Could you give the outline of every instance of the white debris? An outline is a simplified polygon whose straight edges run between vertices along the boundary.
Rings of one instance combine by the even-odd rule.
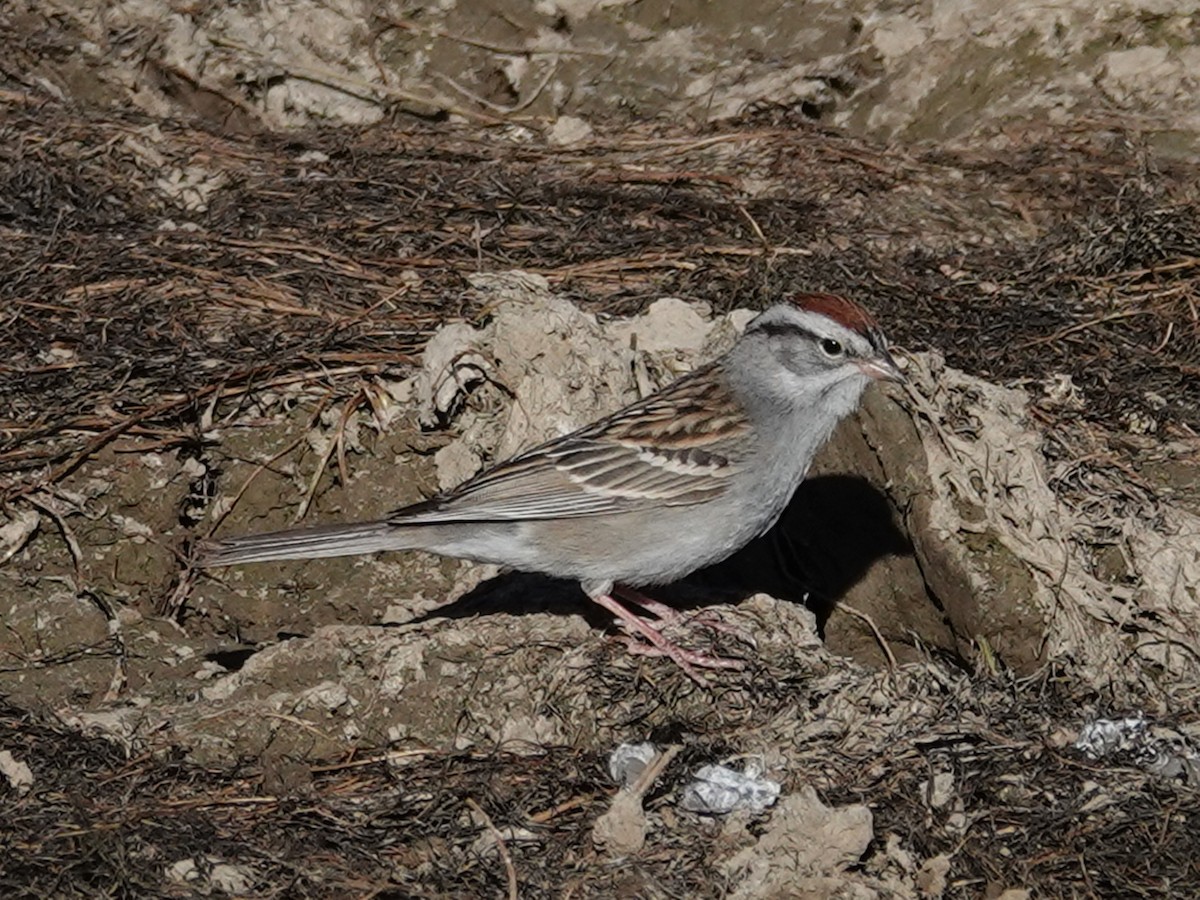
[[[0,564],[5,562],[22,550],[25,545],[37,529],[40,522],[40,516],[36,510],[30,508],[9,512],[12,517],[7,523],[0,527]]]
[[[251,889],[257,880],[256,874],[252,868],[220,862],[210,857],[188,858],[177,861],[166,868],[165,873],[168,880],[176,884],[185,885],[195,890],[201,895],[209,895],[217,891],[227,895],[243,895]]]
[[[15,758],[10,751],[0,751],[0,774],[6,778],[12,788],[20,797],[28,793],[34,782],[34,777],[31,769],[26,763]]]
[[[557,119],[547,135],[549,143],[556,146],[567,146],[580,143],[589,139],[593,134],[593,128],[584,120],[574,116],[564,115]]]
[[[422,426],[431,427],[451,416],[454,408],[464,394],[490,377],[490,363],[480,354],[467,350],[477,339],[477,331],[465,323],[453,323],[442,328],[427,342],[424,352],[424,368],[417,382],[417,392],[422,408]]]
[[[1148,722],[1141,716],[1133,716],[1120,719],[1098,719],[1084,726],[1075,743],[1075,748],[1081,751],[1090,759],[1099,760],[1140,745],[1143,741]]]
[[[710,815],[723,815],[738,810],[748,810],[756,813],[764,811],[775,803],[780,794],[781,786],[778,782],[762,777],[759,766],[755,763],[747,763],[744,773],[722,765],[707,765],[695,772],[694,781],[684,788],[680,803],[685,810]]]
[[[1165,727],[1154,726],[1141,714],[1115,719],[1102,718],[1092,721],[1082,728],[1074,746],[1092,761],[1104,760],[1135,765],[1152,774],[1168,778],[1181,778],[1186,782],[1194,784],[1200,783],[1200,754],[1185,735]]]
[[[514,826],[499,828],[486,827],[484,819],[477,814],[472,814],[472,818],[477,826],[482,829],[481,834],[472,844],[468,852],[471,858],[486,858],[497,854],[500,840],[509,846],[520,843],[529,844],[536,844],[541,843],[542,839],[536,832],[526,828]]]
[[[637,744],[623,743],[614,750],[609,761],[609,770],[614,782],[623,787],[631,787],[637,780],[648,765],[655,759],[657,752],[656,746],[648,741]]]

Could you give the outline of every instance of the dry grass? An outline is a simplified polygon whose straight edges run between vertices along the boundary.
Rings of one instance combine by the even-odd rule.
[[[497,896],[507,892],[509,876],[490,839],[500,832],[524,897],[661,895],[719,898],[729,886],[714,860],[728,850],[719,823],[687,816],[667,826],[658,815],[673,808],[688,772],[726,752],[728,735],[687,728],[654,737],[686,747],[646,801],[653,825],[645,852],[616,865],[591,849],[591,828],[614,794],[602,757],[575,749],[549,746],[538,753],[401,751],[369,753],[302,768],[307,786],[281,795],[266,788],[258,760],[231,771],[206,769],[175,758],[146,754],[129,758],[112,744],[9,707],[0,707],[0,745],[34,768],[34,790],[22,798],[0,786],[0,806],[7,826],[0,836],[0,889],[6,897],[186,896],[189,890],[167,878],[167,868],[183,859],[240,867],[250,897],[396,897]],[[1200,824],[1200,794],[1193,788],[1120,766],[1093,764],[1053,739],[1059,726],[1097,698],[1065,695],[1051,680],[1020,684],[952,677],[935,730],[914,727],[878,746],[829,733],[807,741],[784,791],[812,783],[829,804],[867,803],[875,818],[876,840],[861,865],[868,873],[887,868],[887,835],[895,834],[918,861],[946,853],[954,859],[948,898],[973,898],[999,886],[1024,886],[1040,897],[1190,896],[1200,890],[1193,835]],[[952,775],[952,801],[942,808],[931,807],[929,779],[940,772]]]
[[[812,129],[745,126],[723,133],[628,132],[577,151],[509,141],[491,132],[444,127],[235,139],[173,123],[151,123],[129,116],[86,116],[48,104],[28,105],[9,98],[0,136],[0,297],[4,310],[0,354],[0,466],[8,498],[55,481],[104,444],[157,448],[196,446],[210,405],[279,383],[303,381],[349,386],[370,373],[409,365],[432,330],[449,317],[486,315],[464,282],[470,272],[520,267],[538,272],[597,312],[628,312],[664,293],[707,301],[719,308],[761,304],[795,287],[849,291],[875,307],[897,343],[941,348],[953,364],[994,378],[1036,378],[1069,372],[1085,393],[1087,419],[1110,424],[1147,409],[1177,434],[1195,433],[1200,419],[1199,231],[1194,168],[1176,163],[1148,171],[1145,154],[1092,133],[1030,136],[1022,153],[903,155]],[[188,208],[203,188],[162,188],[190,166],[219,185],[202,210]],[[755,196],[744,191],[748,174],[770,185]],[[1147,392],[1163,397],[1164,409],[1148,407]]]

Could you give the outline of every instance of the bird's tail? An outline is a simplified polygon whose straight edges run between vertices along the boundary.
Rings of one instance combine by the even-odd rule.
[[[411,530],[381,521],[353,524],[287,530],[205,542],[200,545],[197,564],[203,567],[211,567],[253,562],[330,557],[363,554],[385,550],[413,549]]]

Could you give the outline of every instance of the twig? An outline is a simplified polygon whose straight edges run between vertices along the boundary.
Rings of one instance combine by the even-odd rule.
[[[36,493],[31,493],[23,499],[49,516],[55,523],[68,548],[73,563],[75,596],[79,599],[86,599],[99,610],[106,620],[106,627],[116,655],[116,667],[104,697],[105,702],[116,700],[128,685],[128,651],[124,639],[120,619],[111,605],[96,592],[86,587],[83,566],[83,552],[77,538],[53,500],[41,497]]]
[[[35,507],[48,515],[55,523],[67,546],[73,565],[74,579],[74,590],[77,595],[83,592],[84,579],[82,567],[83,552],[73,532],[67,524],[63,515],[53,500],[39,495],[39,493],[30,493],[24,499]]]
[[[887,658],[890,669],[895,670],[898,664],[888,642],[884,637],[871,616],[846,603],[842,602],[837,605],[847,612],[865,622],[871,630],[877,642]]]
[[[289,453],[306,440],[308,430],[314,426],[329,401],[332,391],[330,389],[322,399],[306,427],[296,439],[288,444],[267,460],[257,466],[246,479],[227,507],[217,518],[204,537],[210,537],[232,511],[258,475],[279,459]]]
[[[167,800],[162,803],[165,807],[175,809],[187,808],[192,809],[227,806],[255,806],[274,805],[279,802],[279,797],[269,795],[267,796],[233,797],[229,798],[198,798],[175,800]]]
[[[1082,331],[1107,322],[1140,316],[1152,314],[1150,310],[1128,310],[1111,314],[1067,327],[1052,334],[1016,345],[1012,350],[1022,350],[1039,345],[1056,341],[1076,332]]]
[[[726,256],[758,256],[761,251],[747,248],[733,247],[702,247],[699,252],[706,254]],[[774,247],[769,249],[772,256],[813,256],[813,251],[806,248],[784,247]]]
[[[1148,275],[1158,275],[1164,273],[1183,270],[1200,266],[1200,257],[1189,257],[1178,261],[1141,269],[1122,271],[1103,279],[1109,281],[1125,278],[1139,278]]]
[[[376,37],[394,28],[441,38],[498,54],[516,56],[555,55],[593,56],[605,59],[611,55],[610,51],[552,48],[543,49],[535,47],[497,44],[451,33],[442,29],[416,25],[387,16],[376,15],[382,23],[377,29]]]
[[[619,258],[609,258],[551,268],[527,267],[527,271],[542,275],[552,281],[570,278],[602,278],[613,272],[627,273],[640,270],[673,269],[685,271],[696,271],[701,265],[693,260],[696,255],[708,255],[742,257],[760,257],[764,251],[760,248],[717,246],[707,246],[671,254],[660,254],[639,259]],[[775,247],[770,249],[771,256],[812,256],[812,251],[805,248]]]
[[[335,435],[331,437],[325,450],[319,460],[308,488],[293,518],[293,522],[298,522],[308,513],[324,472],[331,458],[336,454],[338,461],[339,471],[343,484],[348,484],[349,478],[344,449],[344,436],[347,422],[364,397],[361,387],[352,398],[348,400],[339,418],[335,431]]]
[[[160,70],[160,74],[166,73],[186,83],[190,88],[209,93],[219,97],[254,120],[260,120],[260,112],[252,108],[251,104],[244,98],[235,93],[222,90],[218,84],[212,83],[194,76],[181,67],[169,63],[162,57],[151,58],[147,57],[145,61],[152,67]]]
[[[749,211],[744,205],[739,203],[736,206],[737,211],[747,220],[751,228],[762,245],[764,254],[771,255],[771,246],[757,222]]]
[[[333,744],[339,743],[337,739],[324,732],[313,723],[297,716],[279,713],[267,712],[263,714],[266,718],[275,719],[295,726]]]
[[[522,111],[532,105],[541,94],[557,72],[557,64],[550,67],[541,82],[528,97],[511,107],[504,107],[493,103],[469,90],[450,77],[441,73],[434,73],[435,77],[446,83],[464,96],[500,115],[507,116]]]
[[[222,38],[212,37],[211,41],[214,46],[236,51],[258,59],[262,63],[290,77],[327,87],[364,100],[379,102],[378,94],[389,100],[396,100],[440,109],[486,124],[503,124],[501,120],[458,105],[445,98],[424,96],[387,85],[356,78],[321,67],[299,65],[295,62],[284,64],[272,59],[248,45]]]
[[[653,149],[664,152],[683,154],[724,143],[743,143],[777,137],[788,137],[795,136],[790,132],[774,129],[760,131],[738,132],[697,139],[693,138],[667,138],[621,139],[599,144],[604,147],[619,150]]]
[[[350,417],[357,408],[366,398],[366,391],[361,387],[352,399],[348,401],[339,420],[336,432],[336,442],[338,469],[343,485],[349,485],[349,475],[345,449],[345,429]]]
[[[168,597],[157,604],[157,613],[169,621],[176,621],[198,577],[198,572],[191,560],[184,560],[182,571],[177,584]]]
[[[1174,321],[1169,321],[1163,337],[1161,341],[1154,347],[1152,352],[1156,354],[1160,353],[1166,346],[1169,342],[1173,333]]]
[[[657,755],[654,759],[639,775],[632,785],[627,788],[628,792],[639,798],[643,797],[666,768],[683,749],[682,745],[671,745]]]
[[[515,868],[503,837],[485,810],[472,798],[466,798],[465,802],[473,811],[479,815],[490,832],[495,842],[506,871],[508,882],[508,900],[518,900],[519,895],[518,890],[519,886]]]
[[[380,371],[380,364],[389,360],[411,362],[403,357],[394,358],[389,354],[359,354],[358,356],[373,362],[311,372],[284,375],[262,382],[252,382],[254,375],[263,370],[262,366],[236,372],[228,380],[235,381],[245,379],[246,383],[230,386],[226,383],[209,385],[191,393],[170,396],[165,402],[145,409],[107,428],[92,438],[80,449],[37,481],[8,487],[0,501],[11,502],[56,482],[67,476],[90,457],[119,436],[133,430],[144,421],[168,414],[195,402],[211,398],[226,399],[265,389],[283,387],[354,374],[372,374]],[[56,431],[60,432],[74,428],[83,428],[92,421],[91,417],[73,422]]]
[[[699,182],[709,182],[736,189],[741,187],[742,179],[730,175],[693,170],[681,171],[655,171],[643,170],[635,171],[621,170],[616,172],[603,172],[590,177],[588,181],[599,184],[673,184]]]
[[[543,824],[564,813],[589,804],[602,794],[599,793],[590,793],[575,797],[548,809],[529,815],[528,820],[536,824]]]
[[[323,774],[368,766],[398,760],[428,756],[438,754],[437,750],[430,748],[421,749],[389,751],[381,755],[339,763],[320,766],[311,767],[310,772],[314,774]]]
[[[38,483],[15,487],[10,490],[6,499],[11,500],[21,496],[25,496],[47,485],[55,483],[68,475],[92,455],[121,434],[145,420],[156,417],[183,405],[191,400],[190,396],[183,401],[173,401],[148,408],[114,425],[97,435],[86,443],[83,448],[60,465],[52,470]]]

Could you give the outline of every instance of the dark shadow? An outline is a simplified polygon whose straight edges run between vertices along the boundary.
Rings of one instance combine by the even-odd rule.
[[[224,650],[218,650],[203,654],[206,660],[217,664],[229,672],[239,671],[251,657],[262,648],[256,647],[240,647]]]
[[[307,634],[297,632],[277,631],[274,640],[263,643],[245,644],[211,651],[204,654],[204,660],[215,663],[231,673],[241,670],[253,655],[273,644],[280,643],[290,640],[307,638]]]
[[[912,545],[895,524],[893,511],[885,494],[861,476],[827,475],[804,481],[774,527],[728,559],[676,583],[645,590],[647,594],[682,609],[733,601],[761,592],[806,605],[815,613],[821,632],[838,599],[859,580],[875,561],[885,556],[912,554]],[[587,600],[576,582],[512,571],[485,582],[455,602],[426,614],[422,619],[457,618],[493,613],[523,614],[536,612],[579,613],[599,628],[608,625],[611,616]]]
[[[535,573],[509,571],[483,582],[451,604],[430,610],[413,621],[420,622],[445,618],[460,618],[499,613],[517,615],[541,613],[582,614],[594,627],[605,627],[613,618],[589,600],[576,581],[555,578]]]
[[[881,490],[860,475],[822,475],[803,482],[775,526],[732,557],[665,589],[684,592],[677,602],[687,602],[689,592],[698,591],[711,598],[738,599],[759,592],[808,606],[816,616],[819,633],[824,634],[824,627],[838,600],[864,576],[873,563],[886,556],[910,555],[915,551],[907,536],[897,527],[891,502]]]

